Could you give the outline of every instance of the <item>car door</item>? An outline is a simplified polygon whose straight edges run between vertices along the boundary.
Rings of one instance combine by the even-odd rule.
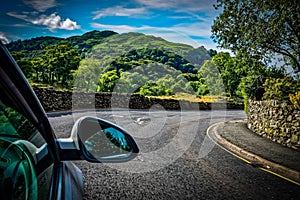
[[[58,188],[60,177],[58,176],[63,176],[62,172],[63,166],[59,161],[53,132],[45,114],[37,99],[25,78],[12,58],[3,45],[1,43],[0,54],[0,146],[0,195],[1,199],[56,199],[62,188]]]
[[[1,198],[8,199],[46,199],[51,195],[50,192],[52,177],[54,166],[53,156],[51,154],[44,139],[40,133],[26,117],[13,108],[6,105],[0,100],[0,179],[0,188]]]

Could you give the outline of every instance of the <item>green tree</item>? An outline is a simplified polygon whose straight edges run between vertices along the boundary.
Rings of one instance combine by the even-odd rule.
[[[18,52],[15,51],[11,52],[11,54],[19,66],[26,77],[28,79],[32,79],[34,70],[33,69],[32,65],[29,59],[27,58],[26,57],[24,53],[22,52]]]
[[[215,65],[220,72],[220,74],[222,78],[226,93],[228,93],[231,97],[235,96],[236,91],[242,77],[246,75],[245,71],[243,66],[239,65],[237,59],[233,57],[231,57],[229,53],[221,52],[214,56],[212,60]]]
[[[283,78],[267,78],[263,86],[265,87],[265,92],[263,96],[264,99],[271,100],[269,99],[284,101],[289,101],[290,99],[290,95],[296,93],[299,88],[297,88],[297,82],[292,78],[287,76]]]
[[[212,95],[220,95],[224,93],[225,91],[223,81],[220,73],[215,64],[211,60],[207,60],[201,67],[198,73],[200,74],[199,77],[203,77],[204,81],[205,79],[205,84],[209,90],[209,93]]]
[[[74,87],[78,90],[89,92],[95,92],[97,89],[99,81],[101,75],[104,71],[104,68],[100,60],[91,58],[87,58],[82,60],[81,59],[78,70],[75,71],[73,75],[74,75]]]
[[[132,93],[139,90],[139,88],[143,86],[148,80],[148,78],[139,73],[135,71],[134,72],[130,72],[126,71],[127,72],[122,72],[120,78],[117,83],[115,91],[117,92],[121,92]]]
[[[51,86],[55,83],[61,84],[61,85],[66,87],[71,80],[73,79],[72,72],[78,68],[81,59],[77,49],[71,46],[71,44],[67,43],[60,43],[60,44],[48,46],[46,47],[45,52],[42,57],[43,61],[42,64],[47,72],[47,81]]]
[[[148,81],[147,83],[140,88],[140,90],[139,94],[146,96],[157,96],[170,95],[174,94],[172,90],[171,89],[166,87],[162,85],[158,85],[155,81]]]
[[[40,64],[43,62],[42,59],[43,58],[37,57],[30,59],[31,65],[34,71],[34,76],[33,74],[34,80],[34,81],[38,83],[39,82],[45,82],[46,80],[45,75],[45,71],[43,70],[43,66]]]
[[[97,92],[112,92],[119,78],[119,76],[117,74],[117,70],[113,70],[102,74],[98,85]]]
[[[212,27],[212,37],[222,48],[231,49],[234,53],[241,52],[245,56],[255,58],[258,60],[263,60],[270,61],[276,56],[280,55],[285,59],[285,63],[293,67],[296,72],[300,72],[300,11],[300,0],[285,0],[281,1],[267,0],[218,0],[217,8],[222,8],[223,12],[216,19]]]
[[[187,87],[191,87],[194,91],[195,92],[197,97],[200,97],[209,93],[209,91],[207,85],[204,84],[204,79],[201,80],[203,81],[191,81],[187,83]]]

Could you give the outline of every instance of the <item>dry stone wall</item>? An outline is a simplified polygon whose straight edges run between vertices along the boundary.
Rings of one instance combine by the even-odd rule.
[[[285,102],[280,102],[275,100],[273,101],[250,101],[248,107],[248,128],[254,132],[264,137],[266,137],[274,141],[282,144],[289,147],[300,149],[300,107],[295,105],[289,104]]]
[[[39,88],[35,87],[34,90],[44,108],[46,112],[60,111],[64,110],[95,109],[109,108],[144,109],[151,109],[182,110],[207,110],[214,109],[212,110],[223,109],[243,109],[243,105],[230,103],[200,103],[185,101],[181,101],[169,99],[165,100],[162,99],[145,97],[141,95],[133,94],[102,93],[88,93],[80,92],[62,91],[58,91],[53,89],[43,88]]]

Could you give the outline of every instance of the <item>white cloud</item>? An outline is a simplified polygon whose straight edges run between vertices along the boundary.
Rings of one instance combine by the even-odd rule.
[[[192,16],[170,16],[167,18],[174,19],[192,19]]]
[[[48,16],[43,14],[39,16],[37,16],[37,13],[26,13],[24,12],[21,14],[11,12],[6,14],[13,17],[18,18],[36,25],[41,25],[45,26],[50,30],[52,31],[56,29],[72,30],[79,29],[80,27],[77,23],[77,22],[70,20],[72,19],[67,18],[66,20],[62,20],[62,18],[58,15],[56,13],[52,13],[52,14]]]
[[[190,37],[194,36],[197,37],[205,37],[209,38],[211,34],[209,25],[202,23],[181,24],[179,24],[169,27],[161,27],[145,26],[145,25],[140,27],[125,25],[112,25],[96,23],[92,23],[92,27],[96,28],[107,29],[112,29],[120,33],[128,32],[141,31],[158,30],[161,32],[166,32],[166,31],[175,33],[179,33],[183,35],[186,35]]]
[[[138,27],[126,25],[110,25],[106,24],[92,23],[92,27],[95,28],[106,29],[115,31],[119,33],[134,32],[139,32],[164,38],[165,39],[172,42],[182,43],[190,45],[194,47],[198,47],[206,44],[202,42],[208,43],[204,40],[209,40],[210,32],[209,30],[205,29],[201,29],[201,24],[199,23],[187,25],[188,24],[183,24],[170,27],[162,27],[144,26]],[[200,40],[192,39],[193,36],[206,38],[202,40]]]
[[[124,16],[128,17],[139,16],[142,14],[144,14],[147,12],[145,8],[126,8],[119,6],[115,6],[117,7],[114,7],[103,9],[93,12],[94,16],[95,15],[93,19],[98,19],[107,16]]]
[[[41,12],[43,12],[50,8],[55,7],[57,4],[56,0],[24,0],[23,2],[27,5],[31,6],[32,7],[38,11]]]
[[[81,27],[77,24],[78,23],[71,20],[68,18],[66,20],[61,22],[61,26],[60,29],[71,30],[79,29]]]
[[[0,41],[4,44],[10,43],[9,42],[8,38],[3,34],[5,33],[0,32]]]
[[[119,33],[131,32],[140,31],[148,29],[148,26],[137,27],[133,26],[125,25],[115,25],[103,24],[97,23],[93,23],[90,25],[94,28],[106,29],[113,30]]]
[[[210,29],[210,25],[206,23],[195,23],[187,24],[189,23],[186,23],[182,24],[177,24],[171,28],[178,32],[181,32],[187,35],[199,37],[210,37],[211,33]]]
[[[114,25],[95,23],[91,23],[92,27],[101,29],[106,30],[112,30],[119,33],[136,32],[144,33],[145,34],[163,38],[164,39],[171,42],[187,44],[196,48],[203,45],[207,49],[214,49],[218,51],[223,51],[233,53],[228,50],[222,49],[217,46],[210,38],[210,29],[205,28],[205,24],[200,23],[188,24],[180,24],[175,26],[169,27],[164,27],[142,26],[138,27],[126,25]],[[193,39],[194,36],[197,39]]]
[[[163,0],[136,0],[134,1],[138,3],[141,5],[146,6],[150,8],[161,9],[174,9],[178,11],[194,11],[213,10],[213,5],[218,1],[214,0],[210,1],[206,0],[167,0],[169,1]]]

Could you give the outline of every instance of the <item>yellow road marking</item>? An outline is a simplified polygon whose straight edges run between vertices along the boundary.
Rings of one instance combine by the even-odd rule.
[[[242,160],[248,164],[251,164],[251,162],[246,159],[245,159],[238,155],[230,151],[229,150],[222,146],[213,139],[211,137],[208,133],[210,128],[211,128],[210,126],[207,130],[207,135],[211,141],[212,141],[218,146],[227,152],[236,157]]]
[[[211,141],[212,141],[219,147],[225,151],[229,153],[235,157],[245,162],[250,165],[252,164],[252,162],[236,154],[222,146],[213,139],[209,134],[210,129],[216,125],[214,125],[210,126],[207,130],[207,133],[206,134]],[[261,167],[257,168],[263,171],[267,172],[276,176],[283,179],[300,186],[300,183],[292,180],[286,177],[276,173],[270,170],[269,170]]]
[[[264,171],[274,175],[281,178],[286,180],[290,182],[300,186],[300,183],[299,183],[288,178],[274,172],[264,168],[258,168]]]

